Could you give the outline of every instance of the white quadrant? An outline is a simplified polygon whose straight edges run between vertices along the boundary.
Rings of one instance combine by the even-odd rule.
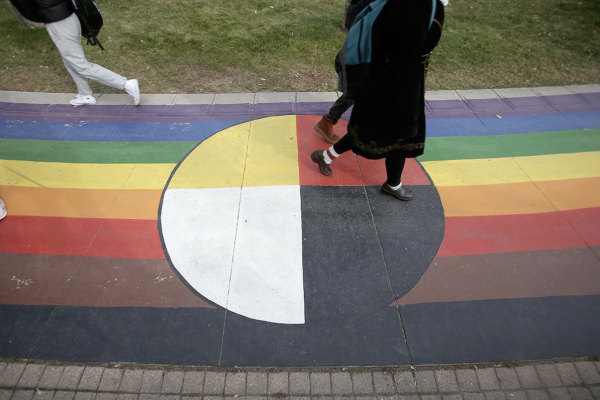
[[[269,186],[245,187],[242,190],[240,213],[235,246],[230,292],[227,309],[250,318],[276,323],[297,324],[304,324],[304,302],[302,254],[301,202],[299,185]]]
[[[164,243],[172,263],[184,279],[197,291],[208,299],[226,308],[230,280],[241,188],[218,188],[216,189],[168,189],[164,196],[161,214],[161,221]]]

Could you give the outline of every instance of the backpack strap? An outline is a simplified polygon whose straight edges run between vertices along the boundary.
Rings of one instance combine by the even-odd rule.
[[[432,10],[429,25],[428,29],[430,29],[433,23],[437,7],[437,1],[439,0],[432,0]]]

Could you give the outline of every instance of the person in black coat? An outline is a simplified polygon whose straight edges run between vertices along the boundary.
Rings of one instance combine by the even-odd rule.
[[[373,60],[381,60],[380,72],[372,86],[361,88],[360,96],[354,95],[355,104],[349,121],[347,134],[334,145],[324,151],[316,151],[311,154],[311,159],[318,164],[321,172],[326,175],[332,175],[331,162],[345,152],[350,151],[369,159],[385,159],[387,180],[382,187],[382,192],[404,201],[413,199],[414,190],[401,185],[401,177],[406,158],[413,158],[423,154],[425,145],[426,129],[424,108],[425,78],[430,54],[439,41],[444,21],[444,6],[436,0],[434,20],[431,20],[434,5],[431,0],[419,0],[403,1],[389,0],[373,27],[372,48]]]
[[[89,86],[88,79],[94,80],[108,86],[125,91],[133,97],[135,106],[139,104],[140,96],[139,85],[137,79],[130,80],[103,67],[89,62],[86,57],[81,42],[81,25],[74,11],[72,0],[9,0],[15,8],[24,18],[34,22],[44,23],[49,34],[56,46],[68,71],[74,80],[78,89],[78,95],[69,103],[74,106],[87,105],[94,105],[96,101]]]

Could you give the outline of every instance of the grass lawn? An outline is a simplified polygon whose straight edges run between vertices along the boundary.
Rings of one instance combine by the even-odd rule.
[[[338,82],[333,67],[333,60],[345,37],[339,29],[345,0],[98,0],[106,23],[99,37],[106,49],[86,47],[88,59],[130,78],[137,77],[144,93],[192,93],[290,91],[334,91]],[[445,32],[433,58],[428,78],[428,90],[523,87],[600,83],[600,0],[452,0],[446,10]],[[55,92],[75,92],[75,87],[45,29],[24,28],[4,1],[0,1],[0,90],[17,90]],[[108,91],[105,87],[96,84],[97,92]]]

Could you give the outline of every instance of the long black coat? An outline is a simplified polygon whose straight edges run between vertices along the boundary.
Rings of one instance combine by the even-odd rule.
[[[354,98],[355,102],[348,126],[348,135],[351,135],[354,153],[370,159],[379,159],[394,155],[412,158],[424,154],[426,130],[424,109],[425,79],[428,57],[423,57],[431,52],[439,40],[444,17],[443,5],[437,1],[435,20],[431,29],[429,29],[432,7],[432,0],[389,0],[373,28],[373,59],[387,60],[376,82],[360,98]]]
[[[71,0],[10,0],[11,3],[23,17],[31,21],[41,23],[51,23],[63,20],[70,16],[75,11]]]

